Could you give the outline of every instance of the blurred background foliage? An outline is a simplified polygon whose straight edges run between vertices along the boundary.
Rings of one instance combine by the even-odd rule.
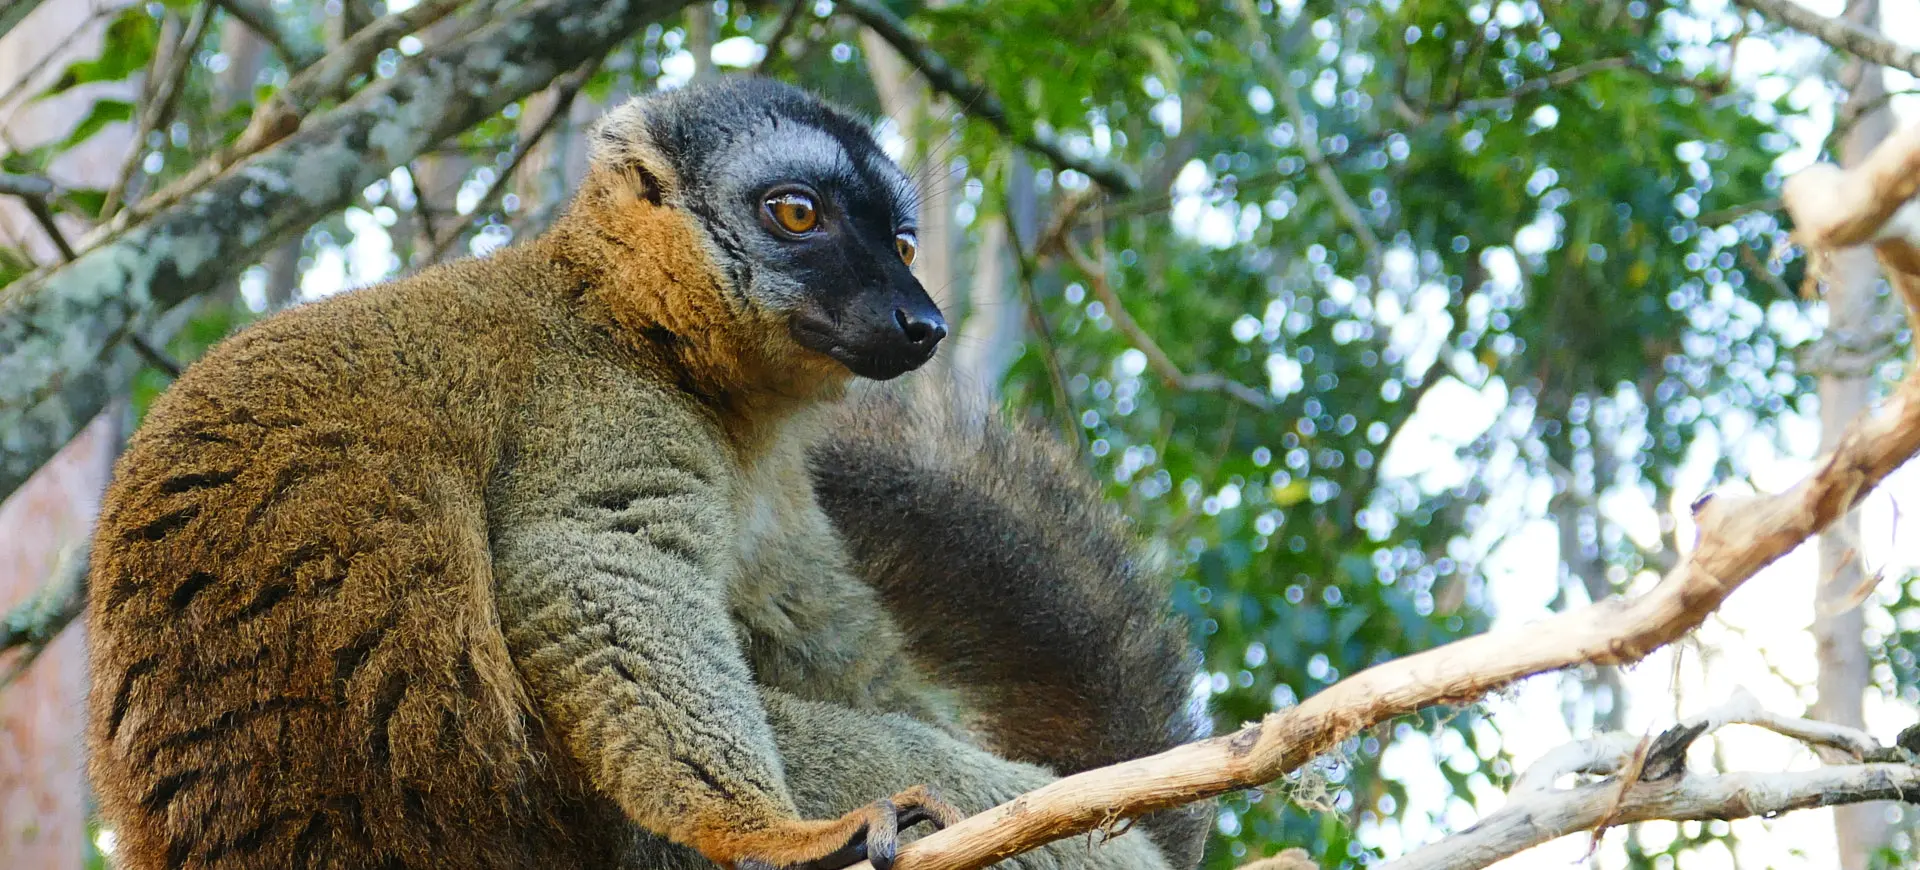
[[[1780,421],[1808,411],[1818,304],[1801,299],[1802,268],[1775,217],[1784,156],[1812,159],[1831,118],[1830,70],[1817,58],[1754,73],[1738,55],[1778,36],[1720,3],[1179,0],[888,2],[887,7],[959,70],[1001,97],[1012,128],[1054,131],[1069,151],[1134,167],[1145,181],[1130,194],[1090,196],[1089,178],[1012,147],[999,129],[957,120],[970,106],[928,99],[905,121],[875,83],[874,42],[827,0],[717,1],[670,27],[653,27],[602,61],[544,135],[542,159],[521,160],[531,130],[556,108],[551,93],[512,107],[368,190],[358,204],[308,229],[283,266],[263,264],[200,304],[139,383],[136,407],[166,387],[168,360],[185,364],[232,329],[285,304],[422,267],[441,249],[479,252],[537,231],[561,204],[585,123],[612,99],[709,73],[705,45],[722,72],[751,68],[808,86],[888,123],[886,135],[953,218],[946,286],[965,375],[1063,433],[1175,569],[1175,598],[1204,650],[1209,677],[1198,690],[1222,730],[1286,706],[1368,666],[1486,629],[1497,610],[1484,567],[1517,537],[1550,525],[1558,567],[1528,580],[1572,604],[1610,594],[1671,564],[1678,476],[1740,477],[1742,453],[1699,445],[1781,436]],[[1290,784],[1224,800],[1210,868],[1302,845],[1329,868],[1368,862],[1412,831],[1456,827],[1456,809],[1511,780],[1500,724],[1467,707],[1397,723],[1355,740]],[[69,65],[47,93],[99,82],[138,81],[142,101],[102,96],[55,142],[5,155],[6,171],[32,175],[103,129],[141,122],[170,42],[194,35],[182,84],[142,140],[123,192],[71,186],[50,205],[91,221],[107,201],[157,189],[241,133],[253,104],[287,82],[284,60],[260,50],[236,84],[234,37],[204,21],[206,5],[166,0],[114,11],[99,54]],[[1619,680],[1588,672],[1567,708],[1574,734],[1622,723]],[[1383,751],[1411,739],[1436,758],[1451,794],[1435,802],[1381,769]],[[273,3],[288,30],[320,43],[360,3]],[[1887,635],[1878,676],[1889,695],[1920,697],[1911,633]],[[372,75],[389,76],[429,41],[480,25],[494,2],[386,51]],[[1660,850],[1628,844],[1632,866],[1661,866],[1727,828],[1693,828]],[[0,282],[32,265],[25,250],[0,250]],[[1886,333],[1910,341],[1889,309]],[[1915,610],[1904,589],[1888,612]]]

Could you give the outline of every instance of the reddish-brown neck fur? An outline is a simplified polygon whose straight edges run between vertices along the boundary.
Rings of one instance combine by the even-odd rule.
[[[586,179],[568,214],[542,240],[555,259],[580,270],[589,316],[604,317],[622,339],[647,352],[665,355],[687,388],[716,409],[729,433],[742,446],[765,447],[793,414],[843,395],[851,374],[837,361],[801,347],[788,336],[783,314],[764,310],[731,281],[709,255],[705,234],[686,213],[642,196],[646,182],[634,172],[596,168]]]

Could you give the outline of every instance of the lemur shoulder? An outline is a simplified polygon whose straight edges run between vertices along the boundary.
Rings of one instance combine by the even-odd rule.
[[[591,168],[568,212],[540,239],[275,315],[214,348],[155,403],[117,467],[95,538],[89,596],[91,774],[126,868],[438,867],[837,868],[864,858],[890,865],[903,828],[983,810],[1062,774],[1166,748],[1197,733],[1186,703],[1195,662],[1122,525],[1068,460],[958,405],[882,394],[842,403],[852,378],[890,379],[926,362],[946,327],[909,267],[914,241],[913,187],[855,120],[784,84],[736,79],[642,98],[612,112],[594,131]],[[1019,857],[1021,867],[1192,867],[1208,822],[1203,811],[1154,816],[1145,836],[1058,845]]]

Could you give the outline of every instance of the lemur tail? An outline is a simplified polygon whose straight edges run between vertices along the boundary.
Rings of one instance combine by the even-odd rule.
[[[904,633],[917,664],[960,695],[975,718],[967,723],[990,749],[1014,759],[1043,764],[1064,775],[1159,752],[1207,734],[1211,727],[1191,699],[1198,659],[1183,624],[1170,613],[1164,576],[1145,557],[1123,519],[1060,443],[1034,428],[1008,426],[963,392],[880,387],[855,397],[809,457],[821,503],[847,542],[860,573],[875,586]],[[1141,822],[1175,867],[1195,866],[1213,813],[1209,804],[1149,816]]]

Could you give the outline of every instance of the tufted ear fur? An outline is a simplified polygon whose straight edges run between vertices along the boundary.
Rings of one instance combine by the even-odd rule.
[[[668,157],[660,150],[649,129],[644,98],[635,97],[608,113],[596,123],[589,137],[589,163],[593,173],[626,180],[627,192],[656,206],[679,193],[682,184]]]

